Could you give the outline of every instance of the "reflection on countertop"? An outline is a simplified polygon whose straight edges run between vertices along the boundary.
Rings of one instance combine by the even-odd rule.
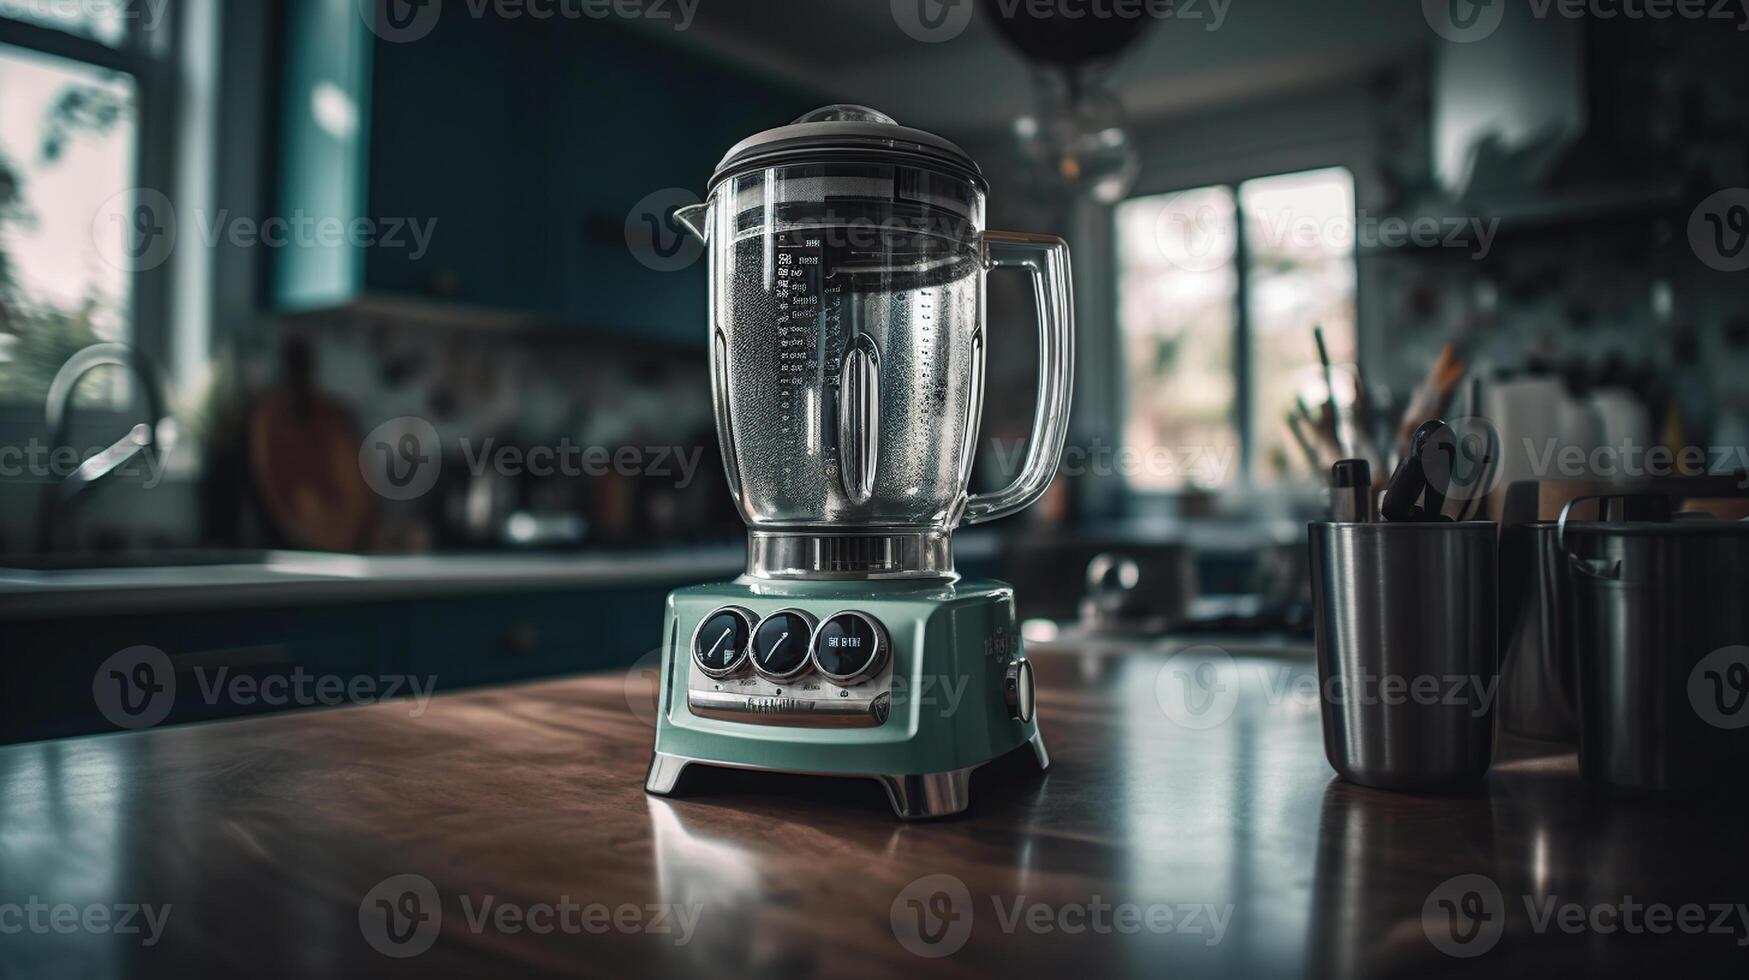
[[[1570,930],[1541,918],[1544,908],[1741,903],[1749,851],[1738,811],[1706,799],[1681,805],[1600,799],[1586,792],[1569,749],[1507,741],[1491,774],[1470,792],[1432,797],[1374,791],[1336,781],[1323,758],[1312,666],[1302,658],[1157,649],[1091,654],[1036,651],[1040,718],[1055,764],[1041,777],[1026,759],[1003,759],[979,772],[972,811],[946,822],[896,824],[872,782],[754,773],[708,773],[668,801],[644,797],[653,689],[647,669],[437,696],[421,714],[400,703],[0,748],[0,819],[7,828],[0,892],[80,903],[161,903],[175,908],[161,942],[148,949],[89,934],[13,936],[0,954],[18,965],[77,961],[87,976],[169,974],[218,965],[380,974],[398,965],[369,946],[360,902],[393,876],[420,875],[443,903],[436,940],[411,963],[421,974],[586,970],[609,975],[962,975],[968,962],[993,975],[1196,976],[1455,974],[1476,966],[1452,947],[1441,899],[1487,913],[1488,962],[1570,973],[1647,975],[1679,957],[1689,970],[1741,962],[1743,934]],[[594,934],[470,927],[485,897],[522,907],[562,901],[697,915],[684,944],[673,930],[611,929]],[[904,944],[919,908],[960,916],[952,956],[919,956]],[[1189,712],[1175,680],[1208,664],[1222,698]]]

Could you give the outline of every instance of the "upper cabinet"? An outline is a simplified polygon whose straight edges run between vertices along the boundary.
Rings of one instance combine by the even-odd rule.
[[[315,0],[285,5],[281,127],[274,215],[305,224],[307,241],[273,250],[272,304],[284,312],[336,307],[366,299],[423,299],[677,342],[703,337],[706,292],[702,259],[675,271],[665,261],[641,261],[627,242],[628,218],[639,250],[667,251],[677,227],[650,228],[639,204],[654,194],[667,209],[699,193],[717,159],[732,143],[753,132],[786,122],[819,101],[693,54],[655,32],[590,18],[504,18],[470,4],[392,5],[408,18],[373,30],[356,0]]]
[[[268,216],[287,219],[319,215],[349,221],[366,214],[367,120],[362,116],[370,107],[371,34],[352,0],[312,0],[283,5],[285,49],[279,93],[280,147],[268,157],[275,167],[276,200]],[[277,308],[295,310],[334,305],[362,290],[364,254],[359,249],[308,242],[300,246],[273,248],[272,298]]]

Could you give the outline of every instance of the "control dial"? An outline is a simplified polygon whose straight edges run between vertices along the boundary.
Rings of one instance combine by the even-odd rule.
[[[752,664],[757,673],[771,681],[786,681],[801,675],[809,665],[809,639],[817,622],[816,618],[802,610],[784,609],[767,615],[758,625],[753,634],[751,654]]]
[[[749,610],[734,606],[725,606],[717,609],[702,620],[694,632],[691,645],[693,659],[702,672],[713,678],[724,678],[744,667],[756,618]]]
[[[891,651],[886,632],[879,622],[869,615],[852,610],[835,614],[824,621],[814,633],[812,643],[812,655],[817,668],[829,681],[842,686],[851,686],[877,674],[884,666]]]
[[[1004,701],[1010,718],[1026,724],[1032,720],[1035,706],[1035,685],[1032,667],[1028,660],[1022,658],[1009,663],[1004,680]]]

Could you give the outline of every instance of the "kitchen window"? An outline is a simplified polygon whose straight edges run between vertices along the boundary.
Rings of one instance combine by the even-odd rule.
[[[1321,324],[1333,363],[1353,364],[1356,344],[1353,177],[1345,168],[1326,168],[1133,198],[1116,206],[1118,305],[1125,384],[1125,445],[1142,464],[1124,469],[1131,490],[1155,492],[1278,484],[1308,471],[1285,420],[1299,398],[1316,409],[1326,398],[1312,330]]]
[[[165,93],[168,35],[161,22],[175,5],[102,0],[77,3],[43,1],[0,4],[0,402],[39,410],[54,374],[73,352],[99,341],[121,341],[161,354],[162,338],[156,335],[165,281],[164,198],[141,188],[168,186],[165,176],[171,127],[158,108]],[[125,371],[94,372],[78,389],[83,404],[118,405],[127,397]]]

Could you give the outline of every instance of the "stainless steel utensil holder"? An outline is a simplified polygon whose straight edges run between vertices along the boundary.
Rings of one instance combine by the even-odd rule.
[[[1497,629],[1497,539],[1493,522],[1431,523],[1318,523],[1310,525],[1314,621],[1325,749],[1331,765],[1348,781],[1379,788],[1410,790],[1453,788],[1478,781],[1490,766],[1494,743],[1494,702],[1498,690]]]

